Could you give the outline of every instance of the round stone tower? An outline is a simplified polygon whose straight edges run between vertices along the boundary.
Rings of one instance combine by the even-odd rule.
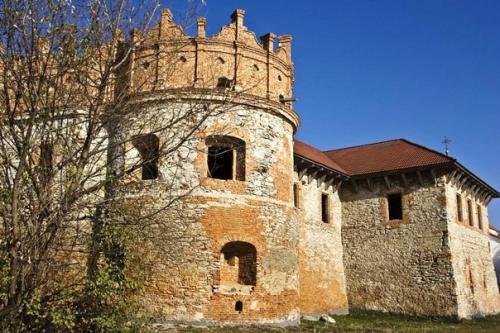
[[[236,10],[231,17],[233,21],[210,39],[205,33],[206,19],[197,18],[197,37],[189,37],[173,22],[170,10],[163,10],[159,25],[142,36],[133,31],[129,44],[132,48],[118,75],[117,95],[127,97],[127,107],[140,111],[127,116],[122,125],[120,135],[130,139],[124,150],[126,164],[141,158],[147,162],[142,164],[142,169],[130,173],[136,176],[125,186],[128,199],[140,204],[140,214],[154,216],[147,228],[155,232],[136,248],[143,252],[150,271],[142,298],[146,309],[159,320],[207,323],[259,323],[280,324],[295,323],[299,320],[298,241],[299,227],[293,203],[293,135],[300,120],[292,108],[293,66],[291,60],[291,37],[266,34],[258,42],[255,35],[244,26],[244,10]],[[188,124],[200,123],[193,133]]]

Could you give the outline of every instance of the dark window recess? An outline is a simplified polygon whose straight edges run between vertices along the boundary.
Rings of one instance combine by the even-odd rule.
[[[233,81],[225,77],[219,77],[217,83],[217,88],[226,89],[228,89],[232,87]]]
[[[457,211],[457,219],[459,222],[463,221],[463,214],[462,203],[462,199],[460,194],[458,194],[456,195]]]
[[[299,200],[299,186],[296,182],[293,186],[293,192],[294,206],[297,208],[299,208],[300,203]]]
[[[321,197],[321,217],[323,222],[325,223],[329,223],[329,198],[328,194],[322,194]]]
[[[389,194],[388,197],[389,220],[402,220],[402,214],[403,216],[402,207],[402,197],[400,193],[396,193],[398,194]]]
[[[206,138],[207,154],[207,176],[213,178],[225,180],[232,180],[245,181],[245,141],[235,137],[214,135]]]
[[[157,136],[153,134],[146,134],[134,138],[132,142],[134,146],[139,152],[141,156],[142,180],[149,180],[158,178],[158,170],[159,148],[159,140]]]
[[[243,303],[241,301],[237,301],[235,304],[235,311],[239,313],[241,313],[243,310]]]
[[[478,225],[479,229],[483,230],[482,215],[481,206],[479,205],[477,205],[477,211],[478,221]]]
[[[233,179],[233,173],[234,153],[233,149],[229,147],[217,146],[213,146],[208,148],[208,176],[212,178],[227,180]]]
[[[468,199],[467,202],[468,217],[469,223],[470,226],[474,226],[473,216],[472,203],[470,199]]]

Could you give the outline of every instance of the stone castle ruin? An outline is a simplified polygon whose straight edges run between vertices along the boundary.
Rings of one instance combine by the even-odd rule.
[[[194,188],[182,201],[183,216],[159,216],[168,221],[162,235],[162,250],[157,252],[153,277],[147,283],[143,304],[160,320],[196,323],[260,323],[285,325],[297,323],[303,314],[346,313],[353,310],[371,310],[416,315],[466,318],[500,312],[500,299],[488,243],[488,203],[500,194],[453,158],[403,139],[327,151],[322,151],[292,138],[300,124],[299,115],[293,111],[293,73],[291,37],[267,34],[258,39],[244,24],[244,10],[236,10],[229,25],[212,37],[205,36],[206,19],[198,17],[196,37],[187,36],[174,22],[170,10],[163,10],[159,25],[147,33],[128,59],[117,92],[124,93],[134,88],[134,107],[141,110],[142,117],[161,124],[172,108],[180,109],[194,100],[210,105],[221,103],[223,93],[230,96],[231,112],[209,118],[191,140],[186,141],[178,155],[156,159],[164,137],[152,133],[132,139],[128,157],[145,159],[140,176],[142,184],[130,192],[129,199],[153,198],[142,206],[144,210],[164,204],[163,189],[167,181],[174,179],[173,188]],[[172,165],[181,166],[182,173],[171,175]],[[134,131],[126,131],[120,135],[134,138]],[[145,77],[154,78],[138,87]],[[155,52],[164,53],[165,57],[155,57]],[[133,45],[137,33],[133,33],[130,41]]]

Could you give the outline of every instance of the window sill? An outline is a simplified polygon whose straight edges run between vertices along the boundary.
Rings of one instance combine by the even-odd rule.
[[[214,294],[231,295],[250,295],[254,292],[255,286],[249,285],[243,285],[235,283],[233,284],[224,284],[214,287],[214,291],[213,292]]]
[[[228,190],[233,193],[240,194],[244,194],[246,187],[246,181],[242,180],[234,180],[232,179],[228,180],[212,178],[208,177],[201,178],[201,185],[208,187],[213,189]]]
[[[388,220],[384,223],[387,229],[388,228],[398,228],[403,224],[408,224],[404,222],[406,221],[402,219],[394,219],[392,220]]]

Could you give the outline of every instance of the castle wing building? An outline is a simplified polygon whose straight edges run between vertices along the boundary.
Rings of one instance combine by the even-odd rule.
[[[206,18],[197,18],[197,36],[189,36],[174,22],[170,11],[163,10],[159,24],[144,35],[135,32],[119,47],[118,57],[122,62],[114,98],[125,98],[127,105],[140,113],[140,117],[124,116],[119,122],[119,142],[127,142],[123,150],[123,168],[132,160],[143,159],[142,167],[123,188],[124,199],[140,203],[140,214],[153,216],[156,238],[144,240],[141,247],[152,270],[142,295],[144,308],[161,322],[185,322],[203,324],[260,323],[282,325],[298,324],[301,314],[344,313],[350,310],[373,310],[424,316],[469,317],[500,312],[500,300],[489,249],[487,204],[500,194],[452,158],[403,139],[327,151],[322,151],[292,138],[301,122],[293,107],[293,72],[291,37],[267,34],[258,39],[244,24],[244,10],[235,10],[230,22],[211,38],[206,35]],[[176,141],[172,135],[183,135],[183,126],[208,110],[212,111],[189,139]],[[188,113],[175,127],[175,132],[162,132],[174,114]],[[170,201],[171,193],[183,193],[180,200]],[[175,149],[165,145],[173,142]]]

